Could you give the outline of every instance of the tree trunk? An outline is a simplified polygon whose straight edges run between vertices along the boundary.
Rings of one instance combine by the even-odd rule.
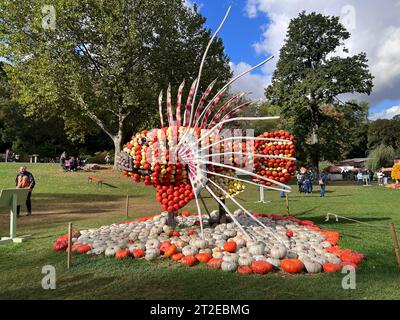
[[[114,143],[114,149],[115,153],[114,160],[114,170],[117,170],[117,165],[121,151],[122,143],[122,134],[118,134],[112,138]]]
[[[311,141],[312,147],[312,158],[311,160],[313,168],[315,168],[316,171],[317,169],[317,173],[319,176],[319,166],[320,156],[320,152],[319,148],[320,148],[318,137],[318,125],[316,124],[314,124],[312,130],[312,137]]]

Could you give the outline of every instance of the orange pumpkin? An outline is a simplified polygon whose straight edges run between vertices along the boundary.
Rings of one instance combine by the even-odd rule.
[[[166,251],[164,252],[164,256],[169,257],[170,257],[176,253],[177,253],[177,247],[174,245],[170,245]]]
[[[304,268],[304,264],[298,259],[285,259],[281,262],[280,266],[282,269],[284,271],[288,273],[297,273],[301,272]]]
[[[217,258],[213,258],[209,260],[207,264],[208,264],[208,266],[215,269],[219,269],[221,268],[222,260],[223,259]]]
[[[172,244],[168,241],[163,241],[160,246],[160,248],[159,248],[162,253],[165,253],[171,245]]]
[[[200,254],[196,254],[195,256],[198,261],[201,262],[207,263],[212,257],[213,256],[209,253],[198,253]]]
[[[224,244],[224,250],[227,252],[235,252],[237,248],[237,245],[235,241],[229,241]]]
[[[239,266],[237,270],[238,273],[243,274],[249,274],[253,272],[253,270],[248,266]]]
[[[185,256],[181,253],[175,253],[177,254],[173,254],[171,257],[171,259],[174,261],[178,261],[180,260]]]
[[[265,274],[273,270],[273,265],[266,261],[260,260],[258,261],[253,261],[251,265],[251,270],[252,268],[253,272],[260,274]]]
[[[84,254],[91,250],[91,246],[89,245],[85,245],[83,244],[79,246],[76,251],[81,254]]]
[[[323,266],[323,271],[325,272],[332,273],[340,271],[342,268],[342,266],[340,264],[326,263]]]
[[[136,259],[141,258],[145,256],[145,251],[141,249],[134,249],[132,252],[134,258]]]
[[[182,257],[181,261],[184,265],[189,266],[193,266],[197,263],[197,259],[192,255],[190,255]]]
[[[130,252],[129,250],[119,249],[121,250],[117,250],[115,254],[115,258],[118,259],[124,259],[129,257],[130,256]]]

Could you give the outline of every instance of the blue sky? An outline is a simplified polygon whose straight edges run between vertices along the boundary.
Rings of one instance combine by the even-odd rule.
[[[353,35],[345,45],[350,49],[350,54],[355,54],[362,51],[367,53],[371,72],[375,77],[374,93],[370,96],[362,95],[348,96],[344,98],[355,98],[361,100],[367,100],[370,104],[370,119],[389,118],[400,113],[400,20],[397,15],[400,10],[400,0],[388,0],[381,2],[370,0],[359,1],[355,0],[329,0],[323,1],[301,0],[240,0],[236,1],[228,0],[185,0],[189,5],[194,2],[198,4],[201,13],[207,18],[206,26],[214,30],[218,27],[229,5],[232,4],[232,9],[229,17],[219,35],[223,40],[226,53],[231,58],[233,73],[238,73],[264,59],[273,53],[275,57],[273,62],[259,69],[238,82],[232,89],[250,92],[253,98],[263,98],[263,88],[269,84],[286,32],[288,22],[302,10],[309,12],[314,11],[326,14],[340,16],[342,22]]]

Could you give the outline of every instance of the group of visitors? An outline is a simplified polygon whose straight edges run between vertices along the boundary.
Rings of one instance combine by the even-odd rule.
[[[84,164],[82,160],[79,159],[79,157],[69,156],[68,158],[67,155],[65,151],[61,154],[60,159],[60,164],[63,170],[67,172],[74,172],[81,169]]]
[[[310,194],[313,193],[313,186],[317,175],[314,169],[307,169],[303,166],[297,173],[296,175],[299,194],[300,193]],[[320,185],[320,197],[324,197],[326,192],[327,176],[324,171],[319,174],[318,183],[319,187]]]
[[[366,169],[367,170],[362,170],[358,171],[357,175],[356,176],[358,182],[366,185],[370,185],[372,180],[373,180],[374,173],[370,170]]]

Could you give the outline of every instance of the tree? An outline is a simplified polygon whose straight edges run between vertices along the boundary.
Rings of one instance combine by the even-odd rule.
[[[173,93],[182,80],[186,79],[186,91],[196,75],[201,56],[211,36],[209,30],[203,28],[204,19],[198,12],[183,5],[183,0],[150,0],[146,1],[126,0],[93,1],[87,0],[56,0],[51,2],[55,10],[55,28],[48,29],[42,11],[49,2],[44,0],[19,2],[0,0],[0,56],[4,56],[10,63],[6,70],[15,89],[15,100],[28,107],[28,113],[48,118],[57,115],[62,116],[69,138],[80,139],[95,126],[101,129],[113,142],[117,159],[123,141],[128,131],[128,125],[138,130],[158,124],[156,100],[159,92],[171,82]],[[231,76],[227,57],[220,39],[211,46],[205,66],[200,88],[218,77],[220,85]]]
[[[369,159],[366,164],[367,168],[373,171],[378,171],[380,168],[392,166],[394,157],[395,157],[395,152],[393,148],[394,147],[383,145],[385,144],[381,144],[371,151],[368,155]]]
[[[362,53],[344,58],[336,55],[337,51],[351,35],[340,22],[338,17],[328,16],[315,13],[307,14],[303,12],[296,18],[292,19],[289,25],[284,45],[280,51],[280,57],[273,75],[271,85],[266,89],[265,94],[270,103],[281,106],[282,115],[292,120],[296,139],[310,159],[313,166],[317,168],[321,157],[327,160],[338,154],[337,150],[340,146],[340,141],[335,138],[346,134],[343,132],[336,132],[339,128],[335,119],[342,111],[338,102],[337,96],[346,93],[363,93],[370,94],[373,86],[373,78],[368,69],[366,54]],[[328,105],[331,110],[323,111],[323,107]],[[346,47],[342,50],[347,52]]]
[[[378,146],[382,144],[390,146],[396,150],[400,150],[400,121],[395,119],[390,120],[388,119],[379,119],[370,123],[368,134],[368,146],[370,149],[374,149]]]
[[[103,150],[108,150],[112,148],[107,141],[100,130],[96,130],[91,134],[85,136],[86,143],[84,145],[78,141],[72,142],[68,140],[64,130],[64,120],[60,117],[54,116],[47,119],[43,119],[39,117],[26,117],[26,107],[20,105],[11,100],[12,90],[6,74],[3,69],[3,63],[0,61],[0,151],[10,147],[23,158],[30,154],[38,154],[42,157],[54,158],[54,156],[64,151],[72,155],[78,155],[92,153],[100,148]]]

